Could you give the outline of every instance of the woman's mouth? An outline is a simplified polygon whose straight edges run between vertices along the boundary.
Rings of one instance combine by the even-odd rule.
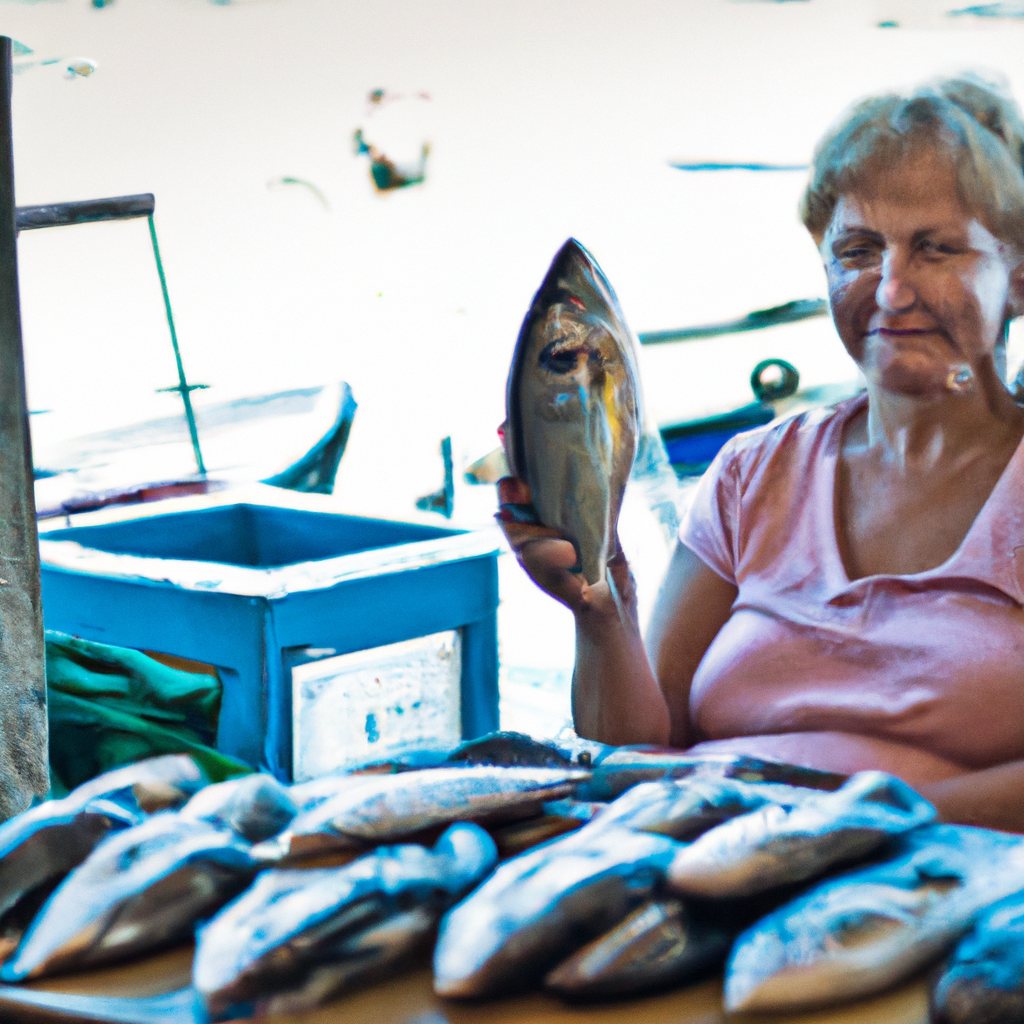
[[[886,337],[894,338],[918,336],[941,333],[935,328],[898,328],[881,327],[869,330],[868,334],[876,334]]]

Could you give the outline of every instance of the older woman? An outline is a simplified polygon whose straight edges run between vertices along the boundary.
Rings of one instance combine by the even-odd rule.
[[[1024,310],[1024,124],[1014,102],[978,81],[960,79],[859,103],[826,137],[817,150],[801,213],[823,259],[837,332],[866,379],[866,393],[831,408],[811,412],[738,436],[724,448],[700,484],[661,592],[646,650],[638,629],[630,573],[621,555],[610,568],[613,582],[591,586],[570,571],[576,553],[567,542],[519,532],[512,537],[521,561],[537,582],[574,612],[578,634],[572,705],[580,734],[611,743],[665,742],[700,751],[737,751],[838,771],[878,768],[902,777],[934,801],[945,819],[1024,830],[1024,410],[1006,385],[1006,324]],[[502,483],[503,502],[529,500],[523,484],[511,479]]]

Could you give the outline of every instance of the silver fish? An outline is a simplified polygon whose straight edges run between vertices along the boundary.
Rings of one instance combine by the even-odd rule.
[[[255,773],[207,787],[192,798],[181,811],[181,817],[186,820],[205,820],[223,824],[251,843],[259,842],[277,834],[289,824],[299,811],[288,789],[267,773]]]
[[[584,770],[485,766],[433,768],[382,776],[366,775],[361,783],[345,788],[311,810],[299,814],[282,834],[253,848],[254,856],[270,863],[316,855],[341,849],[356,849],[405,837],[426,828],[442,826],[460,820],[485,821],[497,816],[524,817],[540,812],[542,802],[570,795],[578,782],[589,776]]]
[[[434,957],[434,989],[440,996],[473,997],[497,994],[534,981],[584,943],[608,930],[656,891],[679,844],[665,837],[609,827],[582,840],[577,832],[504,862],[484,884],[449,912],[442,922]]]
[[[186,755],[154,758],[111,771],[86,782],[63,799],[49,800],[22,813],[0,825],[0,959],[4,959],[14,949],[42,901],[59,880],[80,863],[111,833],[140,823],[149,811],[168,805],[180,805],[206,781],[196,764]]]
[[[243,1006],[246,1014],[291,1012],[319,1003],[340,989],[379,974],[409,956],[431,934],[442,911],[492,869],[496,859],[495,845],[482,829],[469,823],[449,827],[431,851],[417,844],[381,848],[340,869],[264,871],[249,890],[214,917],[200,933],[194,963],[194,983],[212,1017]]]
[[[587,828],[594,829],[613,825],[666,835],[681,841],[690,841],[725,821],[772,803],[795,805],[810,797],[811,791],[788,786],[765,783],[749,783],[716,775],[695,774],[679,780],[665,780],[637,784],[612,802],[594,818]]]
[[[604,579],[607,561],[616,554],[616,526],[625,488],[636,453],[641,426],[640,385],[633,336],[625,322],[613,289],[593,258],[575,239],[569,239],[556,255],[522,325],[513,356],[507,386],[507,417],[504,438],[508,462],[514,474],[530,486],[534,508],[543,524],[559,531],[576,546],[580,570],[591,585]]]
[[[523,733],[503,731],[491,733],[462,743],[451,752],[445,760],[445,764],[479,764],[515,766],[561,768],[571,767],[573,763],[570,757],[553,745],[541,742]]]
[[[594,758],[592,777],[578,789],[578,798],[588,800],[612,800],[638,783],[663,779],[682,779],[697,773],[708,775],[714,774],[743,781],[775,783],[825,791],[835,791],[847,780],[847,776],[776,762],[732,754],[698,755],[662,748],[624,746],[603,751]]]
[[[439,912],[433,907],[419,906],[403,912],[398,912],[338,943],[331,953],[332,962],[313,968],[300,987],[256,1002],[257,1012],[271,1017],[300,1013],[318,1006],[337,995],[352,988],[385,979],[408,965],[420,962],[435,935]]]
[[[1019,1024],[1024,1018],[1024,893],[1019,892],[989,908],[978,921],[973,931],[959,943],[933,987],[931,995],[931,1020],[936,1024]]]
[[[489,830],[497,846],[501,860],[516,856],[527,850],[567,833],[579,830],[585,824],[578,816],[547,813],[540,816],[497,826],[492,826]]]
[[[247,885],[259,867],[251,858],[249,844],[221,824],[187,819],[174,812],[163,812],[132,828],[107,838],[59,885],[30,926],[14,956],[0,970],[0,979],[15,981],[112,962],[189,936],[197,921],[210,915]]]
[[[64,799],[82,804],[96,797],[102,797],[124,803],[127,807],[149,813],[180,807],[198,791],[209,784],[209,780],[191,757],[183,753],[153,757],[117,768],[90,779],[77,787]]]
[[[935,808],[899,779],[874,771],[857,773],[836,793],[816,795],[791,804],[774,804],[733,819],[709,831],[681,850],[668,871],[668,887],[681,895],[707,897],[741,897],[816,876],[835,864],[865,856],[889,839],[934,820]]]
[[[566,997],[583,998],[632,994],[692,981],[721,966],[739,929],[709,911],[695,912],[677,900],[652,900],[642,905],[611,930],[582,948],[547,974],[544,986]]]
[[[877,992],[903,979],[939,956],[962,936],[988,906],[1020,888],[1024,870],[1024,841],[1019,837],[984,829],[934,824],[914,830],[900,840],[898,857],[888,862],[850,872],[817,885],[807,893],[765,917],[737,938],[726,969],[725,1004],[728,1011],[771,1011],[837,1002]]]

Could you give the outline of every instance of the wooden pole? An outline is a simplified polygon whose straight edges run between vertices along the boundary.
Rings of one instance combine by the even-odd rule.
[[[12,40],[0,35],[0,818],[4,819],[29,806],[34,796],[45,797],[49,787],[45,668],[39,562],[21,330],[16,248],[16,222],[11,105],[12,71]]]
[[[155,199],[152,193],[127,196],[20,207],[16,212],[16,226],[18,231],[112,220],[151,217],[155,208]]]

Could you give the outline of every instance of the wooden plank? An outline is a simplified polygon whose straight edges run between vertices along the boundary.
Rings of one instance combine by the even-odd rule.
[[[498,1000],[459,1002],[440,1000],[432,991],[430,971],[424,967],[334,1000],[323,1007],[300,1014],[258,1018],[260,1024],[512,1024],[710,1024],[927,1024],[927,979],[922,976],[905,985],[871,999],[800,1013],[725,1016],[721,1006],[721,981],[717,978],[686,988],[646,997],[573,1005],[536,991]],[[39,1024],[205,1024],[191,991],[182,987],[189,980],[190,950],[178,950],[132,965],[39,983],[24,989],[0,985],[0,1020]],[[174,989],[170,995],[152,995]]]
[[[11,116],[12,40],[0,35],[0,820],[26,808],[34,795],[44,797],[49,788],[43,631],[40,592],[40,576],[21,330],[16,243],[12,121]]]

